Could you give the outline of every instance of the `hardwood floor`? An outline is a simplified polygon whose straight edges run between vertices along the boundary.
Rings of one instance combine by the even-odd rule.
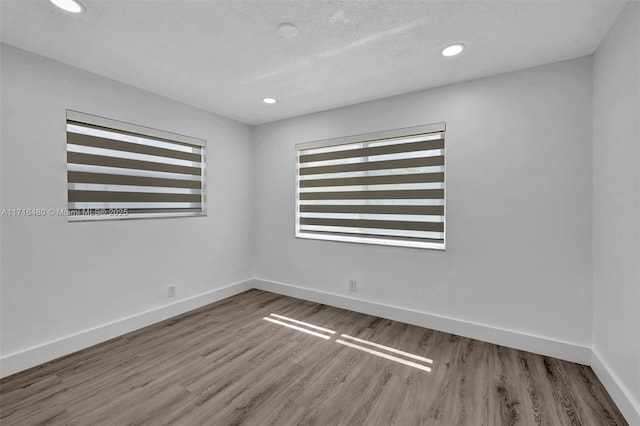
[[[252,290],[9,377],[0,381],[0,425],[242,425],[501,425],[626,425],[625,420],[589,367],[432,330],[257,290]],[[295,321],[302,321],[325,329],[319,329]]]

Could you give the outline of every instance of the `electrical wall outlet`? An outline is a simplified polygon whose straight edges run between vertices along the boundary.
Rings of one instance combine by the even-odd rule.
[[[349,280],[349,290],[352,292],[356,292],[357,290],[357,284],[356,280]]]
[[[176,289],[174,285],[170,285],[172,286],[168,286],[168,296],[169,298],[174,297],[176,293]]]

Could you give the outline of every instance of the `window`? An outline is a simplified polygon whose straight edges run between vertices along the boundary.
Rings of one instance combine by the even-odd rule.
[[[68,187],[68,212],[70,220],[82,220],[202,215],[206,214],[204,185],[205,181],[205,141],[185,136],[73,111],[67,111],[67,165]]]
[[[296,145],[297,160],[296,237],[326,240],[438,249],[445,250],[445,152],[444,123],[429,125]]]

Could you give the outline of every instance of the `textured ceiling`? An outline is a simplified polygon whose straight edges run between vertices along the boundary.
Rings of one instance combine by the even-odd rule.
[[[542,64],[592,54],[627,1],[410,1],[398,0],[374,1],[281,1],[81,0],[87,12],[77,16],[61,12],[46,0],[1,0],[2,42],[180,101],[251,124],[256,124]],[[439,53],[442,47],[453,42],[462,42],[469,47],[460,57],[444,58]],[[300,28],[297,37],[284,38],[276,30],[282,22],[292,22]],[[260,100],[270,95],[280,101],[274,105],[265,105]]]

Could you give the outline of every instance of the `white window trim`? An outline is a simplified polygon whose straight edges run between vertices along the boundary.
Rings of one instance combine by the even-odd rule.
[[[445,181],[443,187],[445,192],[444,213],[443,243],[437,243],[422,241],[412,241],[399,239],[379,237],[368,237],[309,233],[300,230],[300,189],[299,158],[301,150],[330,146],[363,142],[381,139],[387,139],[417,134],[433,133],[446,131],[445,121],[431,124],[356,135],[300,143],[295,145],[295,234],[296,238],[378,245],[438,250],[445,251],[447,242],[447,210],[446,169],[447,157],[445,153],[444,160]]]
[[[196,145],[202,147],[201,161],[202,203],[201,211],[195,212],[158,212],[140,213],[128,215],[68,215],[68,222],[83,222],[158,218],[159,219],[165,219],[187,217],[207,217],[207,212],[206,157],[206,140],[135,124],[68,109],[66,110],[65,131],[65,150],[66,148],[66,122],[69,120],[128,132],[137,133],[148,136]],[[64,207],[68,210],[68,201]]]

